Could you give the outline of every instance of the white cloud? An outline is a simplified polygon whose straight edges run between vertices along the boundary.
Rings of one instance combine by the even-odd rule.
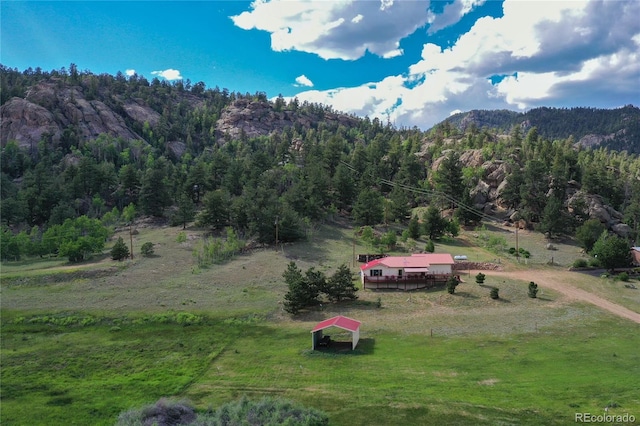
[[[428,33],[434,33],[444,28],[456,23],[465,15],[471,11],[476,7],[485,3],[485,0],[455,0],[453,3],[447,4],[441,14],[435,14],[430,11],[428,20],[429,26]]]
[[[135,69],[127,69],[125,72],[126,75],[130,77],[136,74],[136,73]]]
[[[299,75],[295,80],[297,84],[296,85],[296,86],[300,86],[313,87],[314,85],[312,81],[304,75]]]
[[[231,18],[236,26],[246,30],[257,29],[271,33],[271,46],[274,51],[287,51],[294,50],[316,54],[325,59],[335,59],[354,60],[364,56],[367,51],[382,57],[388,58],[404,54],[399,47],[399,41],[427,23],[429,2],[415,1],[395,2],[391,0],[383,0],[379,3],[371,1],[338,0],[330,1],[307,1],[273,0],[271,1],[254,1],[251,5],[251,9]]]
[[[158,76],[170,81],[175,80],[180,80],[184,78],[181,75],[179,70],[171,69],[165,69],[167,70],[159,71],[152,71],[151,74],[157,76]]]
[[[640,19],[640,1],[588,1],[543,2],[504,0],[503,16],[499,18],[486,17],[478,19],[470,30],[459,38],[452,47],[444,49],[432,43],[424,44],[421,59],[409,67],[406,74],[388,77],[379,82],[370,82],[357,87],[332,89],[327,91],[307,91],[297,94],[298,99],[331,104],[338,110],[385,119],[389,116],[396,125],[427,128],[447,117],[452,111],[478,109],[526,109],[538,106],[588,106],[615,107],[640,101]],[[447,8],[440,19],[444,22],[474,7],[480,1],[466,0],[450,5],[452,17],[446,17]],[[495,75],[506,76],[494,86],[489,78]]]

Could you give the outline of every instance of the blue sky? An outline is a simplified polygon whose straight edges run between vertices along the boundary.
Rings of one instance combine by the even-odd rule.
[[[29,67],[50,70],[76,64],[79,69],[100,73],[135,72],[148,78],[185,79],[244,93],[266,92],[269,97],[281,95],[332,105],[338,110],[391,122],[397,126],[428,128],[455,112],[482,109],[524,110],[539,106],[573,107],[584,106],[611,108],[640,102],[640,2],[636,0],[568,1],[467,0],[431,1],[370,0],[293,1],[105,1],[0,1],[0,64],[21,70]]]

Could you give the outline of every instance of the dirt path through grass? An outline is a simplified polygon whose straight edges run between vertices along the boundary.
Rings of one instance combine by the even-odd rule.
[[[554,290],[564,295],[569,299],[591,303],[618,316],[640,323],[640,314],[617,304],[611,302],[584,290],[575,287],[568,283],[570,279],[563,279],[564,275],[569,273],[562,271],[548,271],[534,270],[535,282],[540,286]],[[481,271],[485,274],[495,276],[500,276],[525,281],[531,281],[532,271]]]

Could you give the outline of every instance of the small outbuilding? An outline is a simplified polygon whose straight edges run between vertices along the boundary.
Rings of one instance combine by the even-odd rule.
[[[358,343],[359,339],[359,329],[362,322],[343,316],[336,316],[323,321],[322,321],[315,326],[311,332],[312,334],[312,350],[316,350],[323,346],[328,346],[330,341],[329,336],[323,336],[323,330],[324,330],[330,327],[337,327],[350,332],[352,336],[352,350],[354,350]]]

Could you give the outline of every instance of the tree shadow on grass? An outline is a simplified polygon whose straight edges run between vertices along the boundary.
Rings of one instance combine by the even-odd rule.
[[[469,293],[462,291],[457,291],[453,294],[456,296],[461,297],[467,299],[479,299],[480,297],[474,294]]]

